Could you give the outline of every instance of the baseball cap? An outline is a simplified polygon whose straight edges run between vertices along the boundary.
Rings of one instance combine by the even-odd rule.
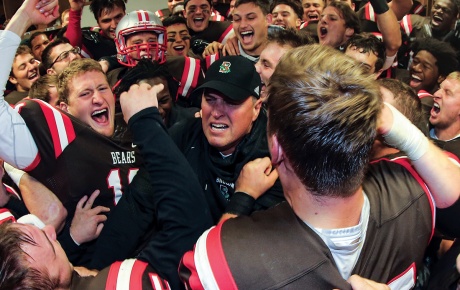
[[[241,56],[226,56],[215,61],[209,68],[206,73],[204,83],[193,92],[201,93],[203,89],[208,88],[213,89],[223,94],[227,97],[235,101],[242,101],[251,96],[258,98],[260,97],[260,93],[261,79],[255,68],[254,63],[247,59]]]

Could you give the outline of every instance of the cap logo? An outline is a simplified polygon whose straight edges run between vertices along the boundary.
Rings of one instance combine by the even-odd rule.
[[[225,61],[220,65],[219,72],[222,73],[230,73],[231,71],[230,69],[231,63],[227,61]]]

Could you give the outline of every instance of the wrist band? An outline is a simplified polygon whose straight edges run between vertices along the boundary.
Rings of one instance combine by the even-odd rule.
[[[382,14],[388,11],[389,9],[389,7],[386,1],[387,0],[370,0],[370,4],[371,4],[373,9],[376,14]]]
[[[417,160],[424,155],[427,151],[429,142],[425,135],[402,114],[396,109],[388,103],[384,104],[389,107],[392,112],[393,116],[393,123],[391,128],[389,132],[385,135],[383,137],[386,143],[397,148],[406,153],[409,158],[413,161]]]
[[[246,193],[237,191],[232,196],[229,203],[227,204],[225,212],[227,213],[239,215],[249,215],[252,211],[255,201],[253,197]]]
[[[19,187],[20,180],[25,173],[25,172],[16,168],[5,162],[4,165],[5,170],[14,183]]]

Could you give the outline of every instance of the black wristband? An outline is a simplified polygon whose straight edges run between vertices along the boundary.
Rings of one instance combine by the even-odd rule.
[[[250,195],[243,192],[238,192],[237,190],[232,196],[229,203],[227,204],[225,212],[227,213],[239,215],[249,215],[252,211],[255,201],[255,199],[251,196]]]
[[[371,4],[373,9],[376,14],[382,14],[388,11],[389,9],[389,7],[386,1],[387,0],[370,0],[370,4]]]

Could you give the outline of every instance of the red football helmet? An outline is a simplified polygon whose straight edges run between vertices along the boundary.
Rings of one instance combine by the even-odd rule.
[[[132,67],[136,65],[138,60],[142,58],[148,58],[163,63],[166,59],[166,52],[167,48],[166,41],[166,30],[163,26],[161,20],[152,12],[144,10],[139,10],[128,13],[124,16],[117,25],[115,41],[117,49],[117,59],[123,65]],[[127,39],[132,35],[141,32],[151,32],[157,36],[158,41],[127,46]]]

